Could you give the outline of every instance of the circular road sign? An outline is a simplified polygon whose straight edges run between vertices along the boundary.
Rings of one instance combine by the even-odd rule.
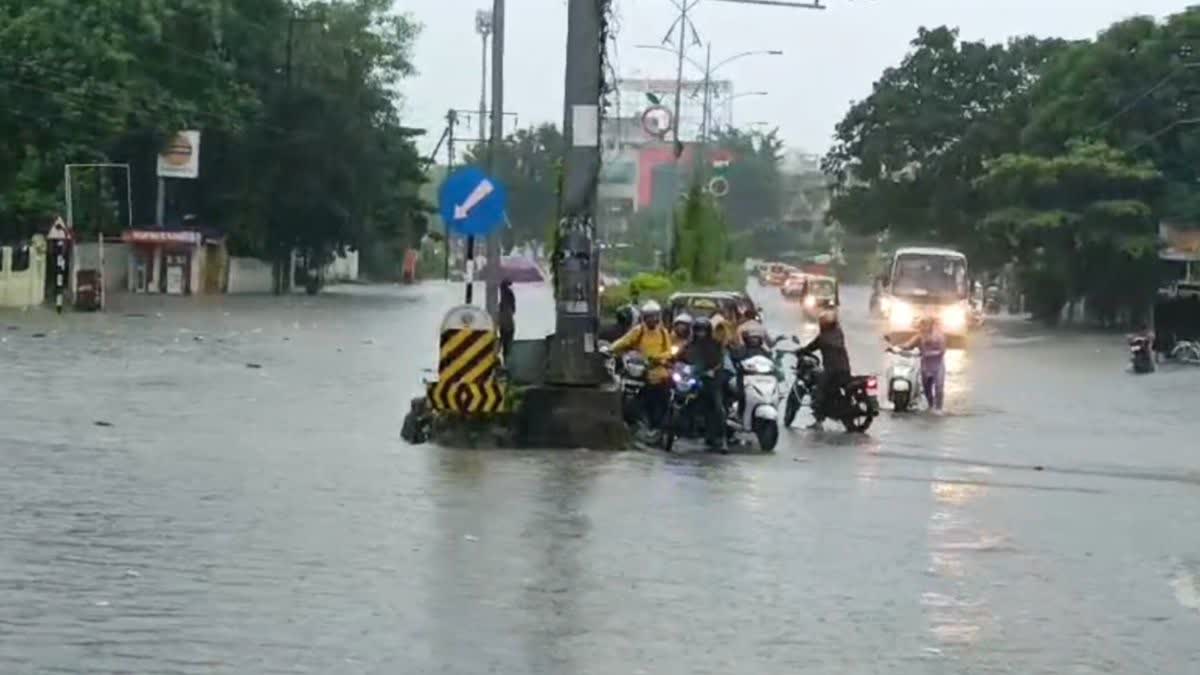
[[[725,196],[729,190],[729,181],[720,175],[711,179],[708,185],[709,193],[718,198]]]
[[[660,105],[656,105],[648,108],[643,112],[641,120],[643,129],[647,134],[660,139],[664,138],[673,126],[673,116],[670,110],[664,106]]]

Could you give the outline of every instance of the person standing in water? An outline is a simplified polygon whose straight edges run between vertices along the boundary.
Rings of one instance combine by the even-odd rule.
[[[946,349],[946,337],[933,318],[926,317],[921,320],[919,331],[916,335],[901,346],[902,350],[919,349],[921,364],[921,374],[923,391],[931,409],[940,414],[943,409],[946,372],[944,360]]]
[[[502,353],[506,358],[515,335],[515,315],[516,307],[515,296],[512,290],[512,280],[506,277],[500,284],[499,291],[498,321]]]

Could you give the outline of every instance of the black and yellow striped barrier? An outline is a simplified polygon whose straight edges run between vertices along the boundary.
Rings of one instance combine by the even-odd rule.
[[[447,412],[475,415],[502,412],[504,403],[504,393],[502,384],[492,380],[481,383],[460,382],[444,386],[439,382],[432,386],[431,399],[435,409]]]
[[[452,309],[443,323],[439,348],[438,380],[430,387],[429,398],[435,410],[464,414],[487,414],[501,411],[504,401],[503,388],[495,379],[500,357],[498,337],[486,312],[469,306]]]

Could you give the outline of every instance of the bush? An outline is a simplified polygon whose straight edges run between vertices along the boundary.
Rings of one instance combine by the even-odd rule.
[[[639,302],[643,302],[653,299],[664,305],[671,294],[676,291],[676,285],[672,283],[671,279],[661,275],[643,273],[635,276],[628,283],[606,289],[600,298],[600,311],[602,317],[612,316],[618,308],[630,302],[636,289]]]

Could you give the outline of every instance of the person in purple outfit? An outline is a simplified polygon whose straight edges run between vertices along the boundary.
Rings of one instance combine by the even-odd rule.
[[[921,320],[918,333],[899,348],[903,350],[917,349],[920,354],[922,388],[932,410],[939,413],[943,410],[946,371],[944,358],[946,351],[946,337],[933,318],[926,317]]]

